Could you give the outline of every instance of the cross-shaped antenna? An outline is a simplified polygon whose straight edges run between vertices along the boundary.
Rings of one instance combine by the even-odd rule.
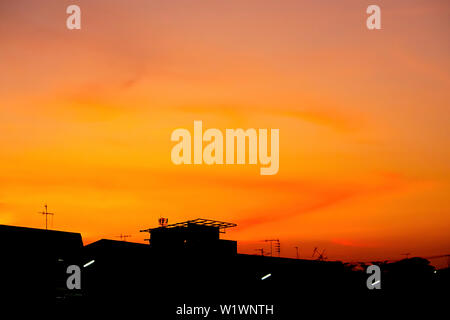
[[[121,239],[121,241],[126,241],[126,238],[131,237],[131,235],[126,235],[120,234],[119,236],[115,236]]]
[[[54,213],[48,212],[47,209],[47,204],[46,204],[44,205],[45,211],[39,212],[38,213],[45,215],[45,227],[46,231],[48,229],[48,225],[47,220],[48,215],[52,215],[53,217]]]
[[[406,260],[407,258],[408,260],[410,253],[402,253],[401,255],[402,255],[406,256]]]

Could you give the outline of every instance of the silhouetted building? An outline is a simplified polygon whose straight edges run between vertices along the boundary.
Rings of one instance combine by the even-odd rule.
[[[233,255],[237,254],[237,242],[235,241],[220,239],[220,233],[223,233],[225,229],[235,227],[236,224],[205,219],[196,219],[179,223],[143,230],[140,232],[150,232],[150,237],[149,242],[153,250],[162,250],[174,252],[179,251],[187,251],[191,253],[214,255]]]
[[[129,302],[152,306],[152,311],[159,310],[165,315],[176,306],[186,303],[209,303],[213,304],[232,303],[275,304],[296,307],[300,295],[319,301],[326,295],[332,299],[343,297],[349,303],[383,297],[393,291],[389,299],[395,296],[397,291],[410,292],[447,290],[448,272],[436,272],[426,259],[414,258],[380,265],[382,290],[369,290],[366,284],[368,276],[364,269],[354,271],[351,266],[338,261],[321,261],[238,254],[236,241],[220,239],[220,234],[227,228],[234,227],[235,224],[204,219],[196,219],[180,223],[143,230],[150,233],[150,244],[145,244],[102,239],[83,247],[81,234],[75,233],[0,225],[0,235],[2,290],[8,294],[53,299],[75,305],[91,305],[105,300],[108,307],[112,306],[110,301]],[[68,290],[66,286],[68,265],[78,265],[81,271],[81,290]]]
[[[68,265],[79,264],[82,253],[83,245],[81,234],[68,232],[11,226],[4,225],[0,225],[0,253],[1,257],[0,272],[2,276],[2,290],[12,296],[24,297],[45,298],[54,299],[67,290],[66,285],[66,269]]]
[[[21,227],[4,225],[0,225],[0,248],[3,250],[13,250],[18,253],[35,253],[44,254],[48,256],[54,256],[55,258],[62,259],[65,257],[73,255],[74,251],[79,251],[83,246],[82,238],[80,233],[76,233],[32,228]]]

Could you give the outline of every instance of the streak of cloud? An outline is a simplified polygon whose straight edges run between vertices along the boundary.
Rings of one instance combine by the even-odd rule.
[[[336,190],[322,192],[319,199],[308,204],[295,203],[289,206],[281,207],[276,210],[273,209],[261,210],[253,214],[253,217],[240,219],[236,222],[239,226],[239,231],[262,224],[271,223],[296,217],[297,216],[310,213],[319,212],[324,209],[326,209],[357,197],[368,196],[375,196],[391,192],[403,190],[415,183],[403,177],[399,174],[391,174],[386,176],[385,177],[385,181],[380,184],[372,186],[361,186],[357,188],[345,190]]]
[[[268,107],[264,106],[260,107],[234,106],[183,106],[183,107],[174,108],[178,111],[196,114],[200,115],[205,114],[212,114],[220,116],[221,118],[226,117],[233,121],[241,120],[243,118],[249,118],[255,114],[266,114],[270,116],[276,116],[291,119],[295,119],[321,126],[330,128],[339,132],[351,132],[363,128],[362,119],[355,119],[355,116],[350,116],[331,108],[321,108],[317,109],[309,107],[299,108],[275,107]]]

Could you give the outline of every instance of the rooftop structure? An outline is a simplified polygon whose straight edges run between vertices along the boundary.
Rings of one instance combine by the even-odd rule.
[[[140,231],[143,232],[150,232],[157,229],[167,228],[188,227],[192,227],[193,225],[210,227],[217,228],[223,232],[224,229],[237,226],[237,224],[206,219],[197,218],[199,219],[190,220],[183,222],[167,225],[155,228],[151,228],[143,230]]]
[[[237,224],[206,219],[196,219],[168,225],[163,225],[159,227],[146,229],[140,232],[150,232],[150,244],[153,248],[157,249],[161,248],[167,250],[187,250],[202,251],[206,250],[212,252],[230,252],[234,254],[237,252],[237,245],[235,241],[223,240],[220,239],[220,233],[224,233],[224,229],[235,227]]]

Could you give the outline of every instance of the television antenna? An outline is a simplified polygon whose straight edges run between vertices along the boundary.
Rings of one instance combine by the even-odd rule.
[[[279,239],[268,239],[263,241],[271,243],[270,244],[270,256],[273,256],[273,247],[272,245],[275,241],[275,247],[276,251],[278,254],[279,257],[280,255],[280,243]]]
[[[48,227],[48,223],[47,219],[48,215],[54,216],[54,213],[48,212],[48,207],[46,203],[44,206],[45,211],[39,212],[37,213],[45,215],[45,228],[47,231]],[[52,222],[52,227],[53,225],[53,224]],[[53,221],[53,217],[52,220]]]
[[[317,260],[319,261],[323,261],[327,259],[327,257],[325,255],[325,249],[320,252],[316,246],[313,251],[313,253],[312,257],[314,257],[317,253]]]
[[[280,257],[281,249],[281,244],[279,240],[277,239],[275,242],[275,251],[277,252],[278,256],[279,257]]]
[[[121,239],[121,241],[125,241],[126,243],[126,238],[131,237],[131,235],[127,235],[121,234],[119,236],[115,236]]]
[[[159,222],[160,227],[166,227],[168,224],[168,218],[164,218],[162,217],[158,219],[158,224]]]
[[[261,256],[264,256],[264,249],[262,248],[258,248],[260,249],[255,249],[255,251],[257,251],[261,253]]]
[[[407,258],[408,260],[410,253],[402,253],[404,254],[400,254],[406,256],[406,260]]]

